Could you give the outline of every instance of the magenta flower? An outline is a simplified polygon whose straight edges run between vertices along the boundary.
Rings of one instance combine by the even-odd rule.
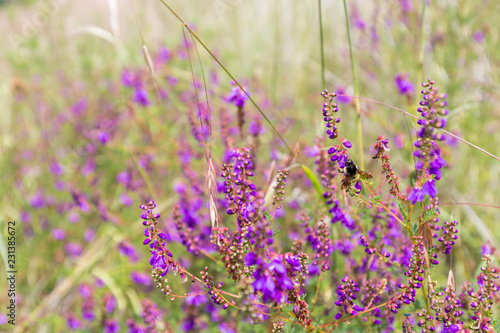
[[[74,116],[80,116],[84,114],[87,111],[88,107],[88,101],[85,99],[80,99],[78,102],[71,106],[71,111]]]
[[[115,333],[119,332],[119,325],[117,321],[113,319],[106,319],[104,325],[104,332],[107,333]]]
[[[139,87],[140,85],[140,81],[136,74],[128,69],[124,69],[122,73],[121,81],[123,86],[126,87],[132,88],[133,87]]]
[[[63,230],[59,228],[56,228],[52,230],[51,234],[53,238],[57,240],[61,240],[65,239],[66,235],[64,231],[65,230]]]
[[[64,171],[61,165],[57,162],[53,162],[52,164],[51,162],[49,169],[50,167],[50,172],[55,175],[63,175],[64,173]]]
[[[70,213],[69,212],[67,219],[68,217],[68,221],[72,223],[78,223],[80,220],[80,214],[78,212],[74,211]]]
[[[433,180],[428,180],[422,187],[422,192],[424,195],[428,195],[432,197],[433,198],[435,198],[438,192],[435,186],[435,181]]]
[[[395,83],[401,95],[409,95],[409,96],[413,95],[415,89],[413,84],[409,79],[409,74],[407,73],[400,73],[395,76]]]
[[[137,88],[134,92],[133,97],[134,102],[135,102],[140,105],[146,107],[150,105],[149,96],[148,98],[148,93],[145,89],[141,88]]]
[[[136,284],[141,284],[145,286],[150,286],[152,282],[150,275],[151,274],[141,273],[136,271],[132,271],[132,272],[130,275],[131,280]]]
[[[122,193],[119,198],[120,203],[126,206],[131,206],[133,203],[133,199],[126,193]]]
[[[170,85],[174,86],[178,84],[178,78],[173,76],[169,76],[167,79],[167,81]]]
[[[107,144],[110,139],[110,134],[105,131],[99,131],[97,135],[98,142],[99,140],[103,145]]]
[[[352,100],[352,98],[351,97],[346,95],[346,88],[342,86],[337,86],[336,92],[337,96],[336,100],[340,103],[343,104],[347,104],[351,102]]]
[[[64,247],[64,249],[67,255],[71,257],[75,257],[80,255],[82,253],[83,249],[82,245],[76,242],[68,242]]]
[[[88,284],[84,284],[86,283],[79,285],[79,291],[81,295],[83,298],[87,298],[92,296],[92,287]]]
[[[484,35],[482,31],[478,30],[473,33],[473,38],[476,42],[481,43],[484,41]]]
[[[134,247],[128,242],[122,242],[118,244],[118,247],[119,253],[128,257],[130,261],[135,262],[137,262],[139,258],[139,257]]]
[[[417,187],[414,187],[413,191],[409,194],[408,199],[410,201],[414,204],[417,202],[422,202],[424,199],[425,195],[421,189]]]
[[[66,318],[66,322],[67,326],[70,330],[76,330],[81,328],[82,326],[81,321],[71,314],[68,314]]]
[[[87,242],[89,242],[93,240],[95,236],[95,232],[91,229],[90,229],[86,230],[86,231],[84,235],[84,240]]]
[[[123,184],[126,188],[130,188],[131,186],[131,182],[132,178],[129,172],[125,171],[120,173],[119,173],[116,178],[116,181],[119,183]]]
[[[103,300],[105,307],[107,313],[111,313],[114,311],[116,304],[116,300],[114,296],[110,293],[108,293],[104,295]]]
[[[155,63],[155,67],[157,68],[165,64],[171,59],[172,55],[171,51],[165,47],[161,47],[154,61]]]
[[[191,296],[186,297],[186,303],[190,305],[192,305],[196,307],[201,305],[207,303],[207,297],[205,293],[203,293],[201,288],[196,284],[191,288],[190,293]]]
[[[46,204],[44,198],[43,193],[40,191],[37,192],[37,193],[30,198],[30,203],[32,207],[37,208],[43,208],[45,205]]]
[[[233,87],[229,94],[226,98],[227,101],[234,104],[235,106],[239,108],[243,108],[244,107],[247,100],[248,100],[248,96],[238,87],[234,81],[230,83],[234,86]],[[248,94],[249,94],[248,90],[246,86],[243,86],[244,91]]]

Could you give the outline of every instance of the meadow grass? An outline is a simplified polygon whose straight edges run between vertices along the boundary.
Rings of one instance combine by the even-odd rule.
[[[347,3],[351,39],[347,39],[344,10],[340,2],[321,1],[323,36],[321,45],[318,27],[318,2],[212,1],[204,6],[166,1],[226,68],[227,74],[160,2],[146,5],[120,5],[118,15],[120,35],[108,28],[109,11],[102,3],[94,8],[67,3],[47,14],[49,19],[28,38],[20,36],[25,22],[41,11],[38,2],[25,6],[10,4],[0,7],[6,31],[15,34],[2,49],[4,79],[0,92],[4,102],[2,130],[2,225],[13,219],[20,222],[17,232],[18,331],[65,331],[69,314],[81,319],[84,328],[98,331],[106,320],[115,320],[125,332],[127,318],[140,323],[144,297],[153,300],[163,312],[164,322],[156,324],[159,330],[180,331],[179,321],[193,320],[199,329],[220,330],[201,309],[183,306],[183,299],[172,302],[149,285],[131,282],[130,272],[150,273],[137,206],[154,198],[166,226],[173,228],[172,213],[178,201],[179,184],[183,179],[204,181],[207,156],[213,160],[218,177],[226,148],[221,130],[221,108],[235,120],[236,108],[223,99],[232,89],[229,73],[248,89],[252,98],[295,154],[295,162],[314,170],[314,159],[306,156],[316,137],[325,143],[320,91],[345,89],[346,94],[363,97],[341,105],[339,133],[353,143],[350,155],[374,176],[373,186],[377,191],[384,186],[379,164],[371,159],[369,149],[380,135],[389,138],[391,165],[400,178],[401,188],[412,186],[414,163],[412,153],[416,122],[390,106],[418,115],[419,83],[430,76],[447,96],[450,110],[446,129],[498,157],[499,103],[498,85],[500,71],[498,49],[500,5],[493,2],[482,5],[472,1],[428,4],[422,27],[420,3],[405,13],[399,1],[377,4]],[[440,220],[459,220],[459,236],[453,249],[452,267],[457,288],[465,281],[473,281],[481,266],[481,246],[488,242],[498,249],[500,234],[496,226],[499,216],[499,161],[462,142],[450,142],[441,149],[447,165],[439,182]],[[309,211],[321,211],[315,192],[303,184],[312,180],[287,161],[293,156],[252,104],[245,104],[246,130],[253,121],[266,129],[254,140],[250,134],[241,136],[233,119],[230,138],[238,148],[251,142],[259,147],[259,167],[254,183],[269,185],[274,169],[291,167],[283,205],[288,214],[273,221],[278,246],[287,252],[291,245],[286,231],[300,232],[294,210],[287,207],[286,201],[310,201]],[[326,313],[323,324],[333,320],[337,296],[326,280],[339,281],[349,270],[339,253],[333,252],[330,275],[311,279],[308,293],[307,300]],[[207,263],[189,253],[183,245],[172,241],[168,247],[178,261],[197,274]],[[138,73],[136,79],[147,89],[150,105],[146,107],[134,99],[134,88],[122,86],[124,69]],[[189,134],[199,130],[200,112],[203,126],[214,126],[210,154],[206,155],[203,141],[196,141]],[[416,88],[412,97],[399,94],[393,79],[397,73],[408,73]],[[451,264],[447,256],[431,272],[438,285],[446,285]],[[251,326],[229,308],[226,317],[240,323],[239,331],[264,331],[273,327],[268,323]],[[226,283],[226,273],[216,253],[208,254],[219,280]],[[101,323],[83,321],[80,313],[85,306],[94,310]],[[209,120],[204,101],[198,110],[194,101],[193,76],[196,82],[196,97],[203,102],[207,96],[212,118]],[[162,45],[173,54],[166,63],[156,64]],[[351,326],[339,326],[338,330],[366,330],[361,321],[353,318]],[[172,277],[171,288],[180,295],[191,291]],[[91,285],[94,305],[82,295],[82,285]],[[347,235],[338,225],[330,230],[333,241]],[[105,299],[110,293],[117,302],[113,311],[107,313]],[[202,214],[203,225],[195,226],[200,233],[211,227],[210,218]],[[399,332],[404,317],[400,313],[393,326]],[[87,104],[81,114],[74,110],[83,99]],[[178,228],[171,236],[177,242],[184,231]],[[153,60],[145,60],[142,53],[145,44]],[[66,236],[56,240],[54,229],[62,229]],[[118,176],[124,172],[131,174],[130,184]],[[193,156],[190,163],[181,162],[183,153]],[[302,327],[287,323],[287,330],[301,331]],[[50,168],[55,161],[61,165],[61,173]],[[77,30],[83,26],[99,27],[103,30]],[[184,37],[191,45],[187,61]],[[226,219],[224,210],[219,210],[219,223]],[[199,194],[188,189],[187,199]],[[345,201],[357,209],[357,200]],[[400,139],[402,147],[396,150],[395,141]],[[135,251],[122,250],[131,243]],[[129,197],[133,204],[125,203],[124,194]],[[322,68],[321,47],[324,55],[324,72]],[[423,297],[416,303],[425,308]],[[498,267],[498,255],[491,264]],[[175,85],[166,79],[177,78]],[[105,39],[109,31],[112,43]],[[3,281],[0,290],[8,290]]]

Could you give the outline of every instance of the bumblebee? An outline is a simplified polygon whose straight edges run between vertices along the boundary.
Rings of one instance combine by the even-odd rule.
[[[347,159],[345,163],[344,176],[341,182],[341,189],[346,190],[350,188],[352,184],[356,182],[361,179],[366,180],[374,177],[369,173],[365,172],[359,169],[359,168],[351,159]]]

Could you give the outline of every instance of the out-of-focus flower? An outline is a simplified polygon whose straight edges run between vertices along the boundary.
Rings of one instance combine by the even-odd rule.
[[[335,100],[342,104],[346,104],[351,103],[352,99],[350,96],[347,96],[346,87],[342,86],[337,86],[336,93],[337,95]]]
[[[414,93],[414,89],[415,89],[413,84],[409,79],[409,74],[407,73],[398,73],[395,77],[395,83],[398,90],[401,95],[405,95],[412,96]]]
[[[137,88],[134,92],[133,97],[134,102],[135,102],[140,105],[146,107],[150,105],[149,96],[148,98],[148,93],[145,89],[141,88]]]
[[[59,228],[56,228],[52,230],[51,234],[55,240],[61,240],[65,239],[66,235],[64,231],[65,230],[63,230]]]
[[[474,31],[473,35],[473,39],[479,43],[482,43],[484,40],[484,35],[482,31],[478,30],[479,31]]]
[[[64,249],[67,255],[71,257],[75,257],[80,255],[82,253],[83,249],[82,245],[80,243],[76,242],[70,242],[66,244],[65,243]]]
[[[248,96],[239,88],[233,80],[231,83],[233,86],[229,94],[226,98],[227,101],[234,104],[235,106],[239,108],[243,108],[244,107],[247,100],[248,100]],[[247,94],[249,94],[248,89],[246,86],[242,86],[244,90]]]

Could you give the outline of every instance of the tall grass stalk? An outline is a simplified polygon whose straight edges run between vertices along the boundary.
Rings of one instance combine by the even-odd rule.
[[[294,155],[293,151],[285,140],[266,115],[257,104],[253,99],[245,90],[242,86],[224,66],[219,60],[201,40],[189,27],[180,17],[164,0],[160,0],[165,7],[176,17],[189,32],[200,44],[210,55],[219,65],[224,71],[235,83],[248,98],[257,109],[262,116],[269,125],[273,131],[279,138],[283,143],[291,155]]]
[[[321,64],[322,85],[321,89],[325,89],[326,87],[325,72],[325,68],[324,47],[323,31],[322,12],[322,0],[318,0],[318,9],[319,23],[320,43]]]
[[[359,96],[359,92],[355,67],[354,62],[354,58],[353,54],[351,37],[350,33],[348,12],[346,2],[347,1],[343,0],[344,7],[346,28],[348,41],[349,45],[350,57],[351,67],[353,76],[354,92],[354,96]],[[359,99],[355,98],[355,106],[357,114],[358,139],[359,158],[361,168],[364,169],[363,144],[363,137],[361,119],[361,112],[360,108]]]
[[[418,82],[424,82],[423,73],[424,54],[425,34],[425,22],[426,4],[426,0],[422,0],[421,22],[420,23],[421,27],[420,35],[419,56],[418,61],[419,71],[418,78]],[[418,100],[418,95],[417,98]]]

